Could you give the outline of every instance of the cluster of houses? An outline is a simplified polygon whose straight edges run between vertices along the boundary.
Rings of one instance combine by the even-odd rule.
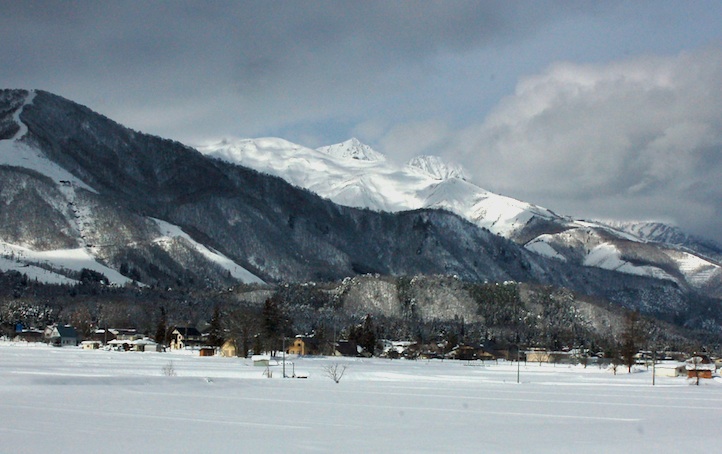
[[[610,359],[584,351],[572,349],[559,351],[552,351],[540,348],[521,349],[514,345],[504,345],[489,341],[480,346],[459,345],[449,349],[443,344],[422,345],[416,342],[381,340],[381,357],[393,359],[403,358],[408,359],[446,359],[470,361],[497,361],[501,360],[559,364],[597,364],[601,366],[611,363]],[[722,365],[722,358],[716,361],[705,354],[696,354],[690,355],[680,352],[667,352],[654,355],[648,351],[640,351],[635,356],[636,365],[655,368],[657,376],[677,377],[685,375],[690,378],[711,378]],[[286,355],[317,355],[321,353],[321,347],[313,336],[297,336],[286,347]],[[370,356],[352,341],[338,341],[331,353],[336,356]]]
[[[479,346],[459,345],[444,353],[446,346],[441,344],[434,346],[422,346],[414,342],[404,341],[381,341],[383,349],[381,356],[391,358],[426,359],[439,358],[472,361],[496,361],[500,360],[558,364],[582,364],[587,365],[596,364],[602,366],[610,364],[612,360],[602,355],[576,349],[568,349],[560,351],[554,351],[541,348],[522,349],[515,345],[503,345],[489,341]],[[654,354],[649,351],[640,351],[634,357],[636,366],[654,367],[656,376],[676,377],[681,376],[697,379],[711,379],[722,366],[722,358],[714,359],[704,353],[695,353],[691,355],[681,352],[667,352]]]
[[[77,346],[79,342],[79,336],[74,327],[67,325],[50,325],[43,330],[37,329],[23,329],[19,326],[16,330],[15,336],[12,340],[18,342],[43,342],[51,345],[60,347],[71,346]]]
[[[393,359],[401,358],[412,359],[450,359],[470,361],[496,361],[500,360],[563,364],[583,363],[588,364],[603,364],[605,360],[597,356],[576,350],[554,351],[537,348],[523,350],[514,345],[497,345],[492,340],[480,346],[459,345],[449,349],[444,344],[421,345],[416,342],[381,340],[381,357]],[[42,342],[59,347],[80,346],[84,349],[111,349],[123,351],[165,352],[166,347],[132,329],[97,329],[86,339],[82,340],[73,326],[56,324],[47,327],[43,330],[31,329],[18,329],[13,341]],[[657,376],[685,376],[698,379],[711,378],[722,365],[722,359],[714,359],[705,354],[686,355],[682,353],[657,354],[652,361],[652,353],[641,351],[635,357],[637,364],[655,367]],[[217,354],[230,357],[237,357],[238,351],[233,341],[227,341],[218,349],[207,346],[207,339],[198,329],[188,326],[178,326],[173,329],[168,347],[171,350],[197,349],[202,357]],[[314,336],[300,335],[292,339],[285,346],[285,353],[289,355],[305,356],[329,353],[329,346],[321,345]],[[334,356],[372,356],[353,341],[341,340],[331,343],[330,353]]]
[[[13,340],[17,342],[43,342],[56,347],[80,346],[84,349],[98,349],[103,348],[124,351],[151,351],[156,352],[165,351],[166,347],[145,336],[133,329],[98,329],[82,340],[74,326],[54,324],[47,327],[43,330],[35,329],[18,329]],[[196,328],[190,327],[175,327],[172,332],[169,348],[179,350],[187,348],[199,348],[203,346],[204,338]]]

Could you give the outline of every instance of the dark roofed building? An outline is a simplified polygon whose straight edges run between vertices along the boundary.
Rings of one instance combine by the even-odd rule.
[[[93,332],[90,337],[90,340],[100,342],[104,345],[111,341],[116,339],[117,335],[112,330],[106,329],[98,329]]]
[[[189,347],[197,347],[202,345],[202,334],[194,327],[186,326],[182,327],[175,327],[172,332],[170,346],[171,349],[183,349]]]
[[[62,326],[60,325],[54,325],[47,328],[45,334],[47,339],[50,344],[58,347],[69,346],[78,346],[78,334],[74,327],[67,325]]]
[[[342,340],[335,343],[334,356],[345,356],[356,357],[360,356],[359,349],[356,342],[347,340]]]
[[[16,333],[14,341],[35,342],[44,342],[44,332],[40,330],[30,329],[24,329]]]

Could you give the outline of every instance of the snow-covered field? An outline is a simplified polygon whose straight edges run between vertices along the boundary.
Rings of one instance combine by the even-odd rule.
[[[651,372],[613,374],[600,368],[523,364],[520,371],[521,383],[517,384],[517,364],[449,361],[417,361],[369,359],[294,358],[287,364],[287,374],[307,375],[306,379],[282,378],[281,366],[272,367],[272,379],[264,376],[265,367],[254,367],[249,359],[202,357],[188,354],[87,351],[71,348],[31,347],[0,342],[0,451],[17,453],[240,452],[411,452],[504,452],[560,453],[567,452],[700,452],[718,448],[719,430],[722,425],[722,384],[716,379],[703,381],[704,386],[691,386],[685,378],[657,378],[653,388]],[[335,363],[348,366],[339,384],[324,376],[324,368]],[[175,377],[164,373],[172,365]]]

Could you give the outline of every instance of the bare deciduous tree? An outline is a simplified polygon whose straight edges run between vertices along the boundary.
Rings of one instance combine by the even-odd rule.
[[[339,383],[344,374],[347,367],[346,365],[339,365],[338,363],[334,363],[334,364],[324,367],[324,375],[332,379],[335,383]]]
[[[162,368],[162,372],[164,376],[176,376],[177,374],[176,372],[172,361],[170,361]]]

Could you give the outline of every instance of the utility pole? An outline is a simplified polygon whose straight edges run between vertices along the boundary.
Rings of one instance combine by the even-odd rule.
[[[285,334],[282,338],[282,362],[283,360],[282,369],[282,377],[285,378],[286,378],[285,366]]]
[[[652,386],[655,386],[656,372],[656,348],[653,348],[652,354],[653,368],[652,382]]]
[[[517,346],[517,384],[521,383],[520,382],[520,348],[518,344]]]

